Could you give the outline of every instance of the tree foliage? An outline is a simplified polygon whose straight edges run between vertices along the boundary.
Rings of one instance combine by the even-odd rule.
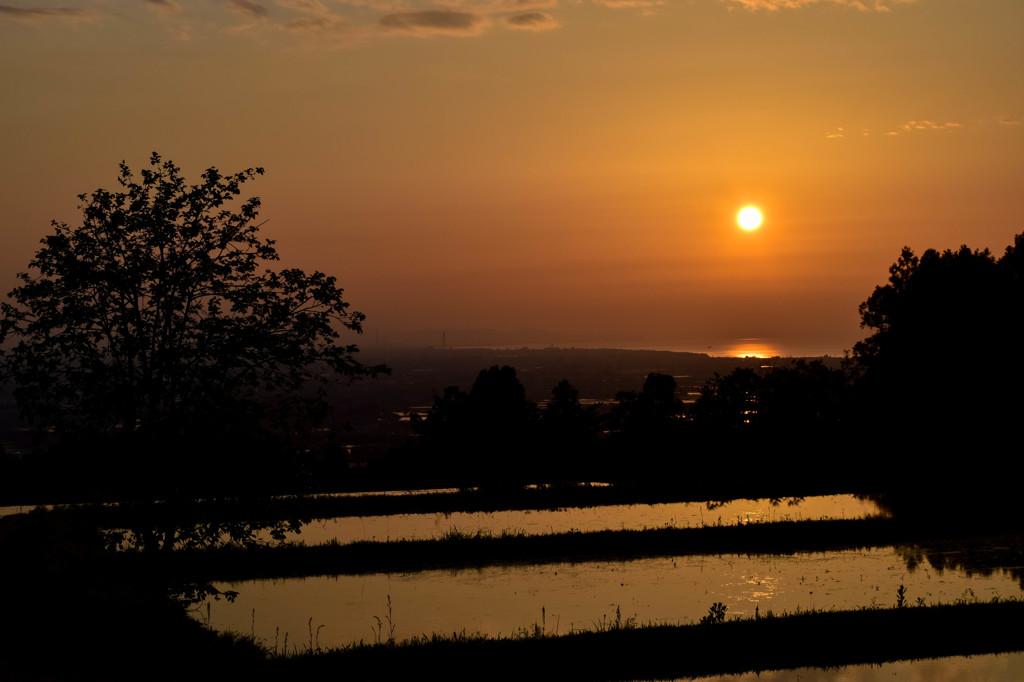
[[[613,409],[613,422],[624,432],[634,435],[661,437],[663,431],[677,423],[683,412],[683,402],[676,398],[676,380],[668,375],[651,372],[647,376],[640,392],[630,391],[619,392],[616,396],[618,403]]]
[[[446,388],[442,397],[435,396],[433,406],[424,418],[414,420],[414,429],[421,435],[423,448],[437,469],[475,485],[504,485],[520,482],[527,468],[524,457],[534,445],[538,416],[537,406],[526,398],[524,388],[512,366],[494,366],[480,371],[468,394],[454,386]]]
[[[776,433],[784,434],[789,439],[814,435],[840,426],[848,415],[852,400],[851,378],[842,370],[829,367],[819,360],[797,360],[760,369],[738,368],[724,377],[717,374],[703,385],[699,398],[690,410],[690,418],[701,426],[725,430],[755,429],[761,436]]]
[[[873,333],[854,347],[854,359],[861,374],[859,383],[865,408],[892,433],[912,434],[923,445],[959,447],[973,441],[974,446],[1007,429],[1016,419],[1021,407],[1020,386],[1024,378],[1024,361],[1019,357],[1024,328],[1024,235],[1018,235],[1002,257],[997,259],[987,249],[927,250],[919,258],[907,247],[889,270],[889,280],[860,305],[862,325]]]
[[[2,309],[0,338],[14,342],[2,359],[3,376],[14,381],[16,399],[24,415],[37,425],[74,439],[112,439],[137,450],[168,451],[180,458],[203,447],[216,434],[284,433],[298,416],[315,419],[324,406],[316,393],[303,392],[309,383],[321,387],[329,380],[375,374],[387,368],[364,366],[355,360],[356,346],[341,342],[342,332],[360,332],[364,316],[350,309],[332,275],[268,267],[279,258],[273,241],[259,236],[259,198],[249,198],[233,211],[229,206],[246,182],[264,173],[259,167],[228,175],[209,167],[196,185],[188,185],[177,166],[153,153],[149,168],[136,175],[122,162],[116,191],[99,190],[79,196],[83,222],[75,227],[56,221]],[[207,478],[190,469],[176,483]],[[153,477],[166,480],[167,470],[156,470]]]

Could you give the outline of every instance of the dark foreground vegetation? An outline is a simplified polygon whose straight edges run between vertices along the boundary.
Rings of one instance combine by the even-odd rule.
[[[716,674],[771,671],[804,667],[834,668],[839,666],[960,655],[976,655],[1020,650],[1024,643],[1016,624],[1024,614],[1024,605],[1014,602],[806,613],[689,625],[638,627],[613,620],[604,631],[549,637],[528,633],[518,639],[489,639],[460,636],[425,638],[409,644],[364,646],[338,651],[318,652],[270,661],[267,670],[283,679],[295,676],[322,677],[344,669],[347,680],[407,679],[427,670],[440,671],[446,679],[481,679],[619,680],[693,678]]]
[[[171,598],[164,574],[138,574],[129,565],[111,562],[97,528],[70,515],[38,513],[0,519],[0,580],[5,587],[0,625],[0,681],[70,680],[169,680],[231,678],[263,663],[264,652],[250,642],[210,631],[188,616],[180,601]]]

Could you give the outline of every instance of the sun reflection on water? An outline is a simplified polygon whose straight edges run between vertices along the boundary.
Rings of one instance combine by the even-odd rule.
[[[774,595],[778,588],[778,577],[755,574],[743,577],[743,584],[747,586],[741,591],[745,592],[743,596],[751,601],[758,602],[763,599],[768,600]]]
[[[724,357],[752,357],[766,359],[783,355],[779,348],[769,339],[752,337],[740,339],[717,348],[713,350],[712,355]]]

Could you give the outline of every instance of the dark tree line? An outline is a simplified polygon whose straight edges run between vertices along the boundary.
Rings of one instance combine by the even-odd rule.
[[[513,368],[494,366],[481,371],[469,392],[448,386],[425,415],[413,416],[416,438],[392,458],[396,473],[441,484],[500,486],[589,480],[643,482],[687,479],[688,485],[699,485],[698,479],[732,467],[725,461],[739,453],[744,460],[759,458],[771,442],[813,441],[815,437],[832,437],[843,422],[842,411],[849,400],[850,386],[846,372],[813,362],[796,361],[780,368],[758,371],[743,369],[708,381],[696,403],[687,406],[680,397],[674,377],[650,372],[639,390],[621,391],[612,405],[581,404],[577,390],[565,379],[552,389],[551,398],[540,406],[528,400]]]
[[[817,361],[795,360],[760,369],[742,368],[707,381],[692,405],[681,402],[673,377],[651,373],[640,390],[620,391],[614,404],[602,407],[580,405],[578,393],[567,380],[555,387],[543,409],[528,400],[511,367],[495,367],[482,371],[468,394],[452,386],[415,425],[419,440],[402,452],[401,465],[424,476],[438,475],[445,480],[474,484],[588,480],[673,482],[694,487],[720,485],[723,478],[770,476],[787,480],[854,481],[869,487],[890,488],[916,482],[961,482],[957,467],[1000,467],[986,471],[1017,472],[1019,442],[1015,432],[1023,404],[1024,359],[1019,353],[1024,336],[1024,235],[1018,235],[1000,259],[985,250],[927,251],[919,258],[907,247],[890,269],[889,283],[878,287],[860,306],[862,326],[871,331],[839,368]]]

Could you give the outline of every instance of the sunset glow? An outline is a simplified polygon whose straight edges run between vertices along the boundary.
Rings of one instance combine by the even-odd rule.
[[[1024,90],[1017,87],[1024,58],[1019,0],[987,0],[983,5],[946,0],[827,1],[695,0],[691,2],[489,3],[460,6],[415,0],[398,10],[377,3],[182,0],[113,4],[100,0],[12,1],[0,20],[5,105],[0,116],[11,136],[0,164],[5,191],[0,207],[5,241],[0,258],[0,288],[9,291],[53,219],[76,221],[76,195],[111,186],[119,161],[140,169],[154,150],[179,164],[190,179],[212,165],[226,173],[263,165],[267,174],[245,189],[262,198],[261,216],[286,265],[334,274],[357,310],[367,314],[361,345],[437,342],[440,330],[536,330],[543,344],[670,344],[684,337],[698,347],[725,338],[770,337],[839,354],[863,337],[856,308],[884,278],[900,248],[1003,247],[1020,228],[1018,191],[1024,179]],[[736,214],[756,197],[766,218],[758,230],[736,228]],[[770,226],[772,239],[750,239]]]

